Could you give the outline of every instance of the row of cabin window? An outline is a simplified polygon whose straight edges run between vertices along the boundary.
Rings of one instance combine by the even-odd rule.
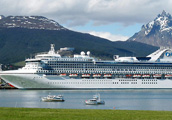
[[[118,82],[48,82],[48,84],[118,84]]]
[[[82,64],[47,64],[50,65],[57,67],[84,67],[82,66],[89,68],[87,67],[96,68],[112,68],[116,69],[127,70],[127,68],[130,72],[132,68],[133,69],[138,69],[143,70],[144,69],[146,70],[151,69],[149,70],[156,69],[162,69],[160,70],[165,69],[171,69],[171,67],[148,67],[150,66],[146,67],[132,67],[134,66],[128,67],[122,67],[110,66],[104,65],[106,66],[98,66],[94,64],[84,64],[86,65]]]

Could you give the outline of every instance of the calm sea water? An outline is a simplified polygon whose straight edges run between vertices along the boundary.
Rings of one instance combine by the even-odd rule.
[[[17,107],[36,108],[54,108],[75,109],[108,109],[129,110],[161,110],[172,111],[172,89],[115,89],[113,90],[92,90],[94,91],[88,90],[0,90],[0,107]],[[90,99],[97,93],[100,93],[101,97],[101,99],[105,101],[105,105],[85,105],[84,102],[85,100]],[[42,102],[40,97],[44,97],[50,94],[51,95],[58,95],[60,94],[64,96],[65,102]]]

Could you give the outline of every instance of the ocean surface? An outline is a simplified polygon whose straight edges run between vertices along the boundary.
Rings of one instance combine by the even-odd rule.
[[[7,90],[3,89],[5,90],[0,90],[0,107],[14,107],[35,108],[54,108],[75,109],[108,109],[127,110],[159,110],[172,111],[172,89],[125,89],[103,90]],[[84,101],[93,97],[93,95],[97,94],[99,93],[101,97],[101,101],[102,100],[106,101],[104,105],[85,105]],[[48,95],[59,95],[59,94],[63,95],[65,100],[64,102],[42,102],[40,97],[44,97]]]

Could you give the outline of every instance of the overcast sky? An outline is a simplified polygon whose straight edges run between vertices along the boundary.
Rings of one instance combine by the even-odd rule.
[[[168,13],[172,14],[172,0],[0,0],[0,15],[8,16],[11,15],[15,16],[20,15],[26,15],[28,16],[33,15],[37,15],[44,16],[48,18],[53,19],[65,27],[73,30],[81,32],[85,32],[107,38],[113,41],[120,40],[125,40],[140,30],[142,25],[147,23],[151,21],[159,14],[164,10]]]

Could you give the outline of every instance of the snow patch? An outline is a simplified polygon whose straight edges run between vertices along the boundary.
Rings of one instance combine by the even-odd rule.
[[[55,21],[47,18],[46,17],[38,16],[8,16],[8,18],[3,25],[5,27],[9,28],[14,27],[18,27],[32,29],[40,29],[55,30],[60,30],[64,29],[64,30],[67,28],[64,28]],[[3,16],[0,15],[0,18],[1,20]]]
[[[29,16],[30,19],[37,19],[33,16]]]
[[[163,13],[160,15],[153,21],[145,25],[144,26],[145,29],[144,34],[147,35],[149,34],[154,26],[160,26],[159,32],[160,30],[160,32],[165,31],[170,32],[168,31],[172,30],[172,27],[167,24],[170,23],[172,21],[171,16],[170,14],[166,14],[166,13],[164,10]]]
[[[168,31],[172,30],[172,27],[167,27],[169,28],[165,28],[161,30],[161,32],[164,31],[170,32]]]
[[[145,25],[144,26],[146,30],[145,31],[145,35],[148,35],[152,29],[154,25],[154,23],[156,22],[152,21],[151,22]]]

